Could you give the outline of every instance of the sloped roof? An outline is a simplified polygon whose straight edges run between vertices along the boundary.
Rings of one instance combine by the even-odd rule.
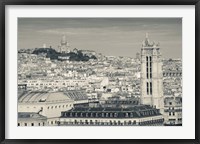
[[[29,112],[19,112],[18,114],[18,118],[23,119],[46,119],[48,118],[37,113]]]
[[[75,90],[77,91],[70,90],[68,91],[63,92],[66,94],[64,95],[66,95],[71,99],[76,100],[74,101],[83,100],[87,100],[88,98],[85,92],[83,91],[79,91]]]
[[[21,103],[35,103],[44,102],[48,103],[55,102],[62,102],[69,101],[73,100],[68,97],[62,92],[45,92],[37,91],[35,92],[29,92],[23,93],[20,97],[19,95],[18,102]]]
[[[74,108],[68,111],[62,112],[61,118],[62,117],[89,117],[104,118],[108,118],[106,117],[113,118],[129,118],[127,117],[136,118],[146,117],[155,116],[161,116],[161,114],[158,109],[152,107],[148,105],[140,105],[130,108],[115,108],[105,107],[87,108]],[[113,117],[113,115],[111,116],[108,115],[107,117],[103,116],[104,114],[108,114],[110,113],[115,114],[117,115]]]

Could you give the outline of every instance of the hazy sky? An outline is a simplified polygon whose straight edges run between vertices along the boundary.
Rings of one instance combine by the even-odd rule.
[[[160,42],[161,51],[164,58],[182,58],[182,19],[180,18],[18,18],[18,48],[30,48],[43,47],[44,42],[48,48],[50,46],[58,50],[58,46],[61,40],[62,35],[65,34],[66,38],[70,45],[71,50],[75,48],[82,49],[94,50],[105,55],[127,56],[131,57],[135,57],[136,53],[140,51],[142,42],[145,38],[145,34],[148,33],[151,41]]]

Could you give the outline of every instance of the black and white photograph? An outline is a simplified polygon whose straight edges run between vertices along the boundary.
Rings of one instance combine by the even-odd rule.
[[[16,112],[18,117],[16,126],[21,127],[64,126],[94,126],[98,127],[107,126],[124,126],[128,127],[141,126],[175,126],[180,127],[185,124],[182,121],[182,86],[182,18],[124,18],[66,18],[33,18],[25,17],[17,19],[17,93],[18,98]]]

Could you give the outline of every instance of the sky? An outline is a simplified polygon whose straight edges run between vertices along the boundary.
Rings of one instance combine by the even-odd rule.
[[[160,43],[161,52],[164,58],[182,58],[182,18],[18,18],[18,49],[35,48],[43,47],[45,43],[47,47],[51,46],[58,51],[58,46],[60,43],[63,34],[64,36],[65,34],[67,42],[69,42],[70,48],[72,50],[75,48],[79,49],[88,50],[93,50],[97,52],[105,55],[114,56],[118,56],[135,57],[137,52],[140,52],[142,44],[142,42],[145,38],[146,33],[148,33],[150,41],[154,41]]]

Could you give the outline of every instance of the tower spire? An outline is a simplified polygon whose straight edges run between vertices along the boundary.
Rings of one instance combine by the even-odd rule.
[[[148,39],[148,33],[146,33],[146,39]]]
[[[62,36],[61,43],[64,44],[66,43],[66,36],[63,34]]]

